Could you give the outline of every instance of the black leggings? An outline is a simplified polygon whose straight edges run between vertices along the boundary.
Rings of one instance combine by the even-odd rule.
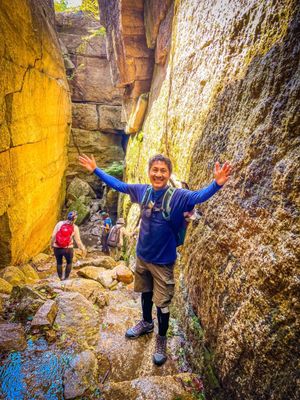
[[[66,260],[66,264],[67,262],[65,273],[65,278],[66,280],[69,276],[72,268],[73,252],[73,248],[58,248],[54,247],[54,254],[56,258],[57,266],[57,272],[60,279],[62,279],[62,272],[63,256]]]

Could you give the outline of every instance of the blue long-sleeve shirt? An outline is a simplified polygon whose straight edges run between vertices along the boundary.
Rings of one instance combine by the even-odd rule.
[[[171,264],[175,262],[176,258],[176,237],[184,222],[184,218],[183,213],[192,210],[196,204],[204,202],[214,195],[221,187],[222,187],[213,181],[210,185],[197,191],[192,191],[184,189],[177,189],[172,196],[170,204],[171,211],[170,216],[170,221],[164,219],[161,211],[152,211],[150,217],[148,212],[143,211],[141,217],[141,223],[137,248],[137,256],[145,261],[161,265]],[[144,195],[149,185],[145,184],[127,184],[107,174],[97,167],[94,172],[99,178],[109,186],[118,191],[124,193],[129,194],[132,202],[141,204]],[[156,191],[152,190],[151,199],[155,204],[155,209],[161,207],[163,196],[167,188]]]

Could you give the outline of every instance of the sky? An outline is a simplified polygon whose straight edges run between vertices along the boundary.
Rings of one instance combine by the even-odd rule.
[[[81,5],[82,1],[83,0],[68,0],[68,6],[72,7],[76,7]]]

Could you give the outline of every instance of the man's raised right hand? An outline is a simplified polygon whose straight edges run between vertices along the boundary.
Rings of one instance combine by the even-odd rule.
[[[82,156],[79,156],[79,163],[84,167],[90,172],[93,172],[97,167],[95,159],[93,155],[92,154],[90,159],[87,155],[83,154]]]

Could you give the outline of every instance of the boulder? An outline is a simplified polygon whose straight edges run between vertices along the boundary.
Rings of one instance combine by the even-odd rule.
[[[90,279],[80,278],[76,278],[60,282],[50,283],[49,285],[53,290],[57,292],[61,291],[70,292],[77,292],[81,294],[88,300],[95,304],[99,307],[103,307],[108,304],[109,299],[107,294],[105,293],[102,285],[94,280]]]
[[[159,29],[159,33],[157,39],[155,51],[155,62],[158,64],[164,65],[166,61],[168,55],[170,51],[172,35],[171,36],[172,29],[172,25],[174,9],[173,7],[174,6],[170,7],[166,17],[161,23]]]
[[[62,293],[57,296],[56,301],[58,306],[58,310],[54,325],[59,334],[65,334],[68,338],[84,347],[85,346],[94,345],[96,342],[98,337],[99,321],[99,316],[92,303],[85,298],[82,294],[74,292]]]
[[[22,285],[26,283],[26,278],[23,272],[18,268],[14,266],[9,266],[5,268],[3,272],[3,279],[10,283],[13,286]]]
[[[94,192],[90,186],[87,182],[82,180],[77,177],[75,177],[71,182],[68,187],[67,190],[67,198],[71,197],[71,200],[79,198],[82,196],[87,196],[92,198],[96,198],[96,196]]]
[[[26,342],[24,329],[21,324],[13,323],[6,323],[0,322],[0,352],[21,351],[26,348]]]
[[[125,132],[129,134],[134,133],[135,133],[141,130],[146,112],[148,104],[148,93],[145,93],[140,96],[135,107],[132,111],[130,115],[129,120],[125,129]]]
[[[84,261],[79,261],[77,264],[77,266],[83,267],[88,265],[90,266],[101,267],[106,269],[110,269],[114,268],[117,264],[117,263],[112,257],[108,256],[98,256],[97,258],[82,260]]]
[[[116,279],[116,274],[114,270],[106,270],[102,272],[101,272],[97,280],[99,282],[104,286],[102,287],[108,288],[106,289],[114,287],[117,284]]]
[[[26,264],[26,265],[19,266],[19,268],[23,273],[24,274],[26,279],[26,283],[34,283],[40,279],[39,276],[35,270],[30,264]]]
[[[53,323],[57,313],[57,305],[54,301],[49,299],[39,308],[32,321],[31,326],[32,327],[48,327],[52,326]]]
[[[10,294],[12,290],[13,286],[7,281],[4,279],[0,278],[0,293],[5,294]]]
[[[31,263],[32,266],[38,270],[39,270],[39,267],[41,267],[50,261],[51,257],[49,254],[41,253],[39,253],[39,254],[32,258]]]
[[[114,133],[117,130],[121,130],[125,128],[125,123],[121,122],[121,118],[122,106],[100,105],[98,106],[99,116],[99,124],[98,129],[102,130],[101,131]]]
[[[82,277],[84,278],[91,279],[96,281],[100,278],[100,274],[106,269],[92,266],[87,266],[77,271],[77,275]]]
[[[89,207],[83,203],[80,199],[77,199],[73,202],[72,202],[68,208],[68,212],[76,210],[78,214],[78,219],[77,217],[76,224],[78,225],[82,224],[85,220],[87,220],[90,214]]]
[[[83,396],[87,389],[93,390],[97,385],[97,373],[98,369],[96,357],[93,352],[89,350],[85,350],[79,354],[74,357],[71,361],[69,367],[65,371],[63,380],[64,382],[64,399],[71,399]]]
[[[118,265],[118,266],[114,268],[114,270],[116,273],[117,280],[126,284],[130,284],[133,280],[133,275],[129,268],[123,265]]]
[[[98,121],[98,117],[97,108],[96,104],[82,103],[73,103],[72,108],[72,127],[75,128],[90,130],[99,130]]]

